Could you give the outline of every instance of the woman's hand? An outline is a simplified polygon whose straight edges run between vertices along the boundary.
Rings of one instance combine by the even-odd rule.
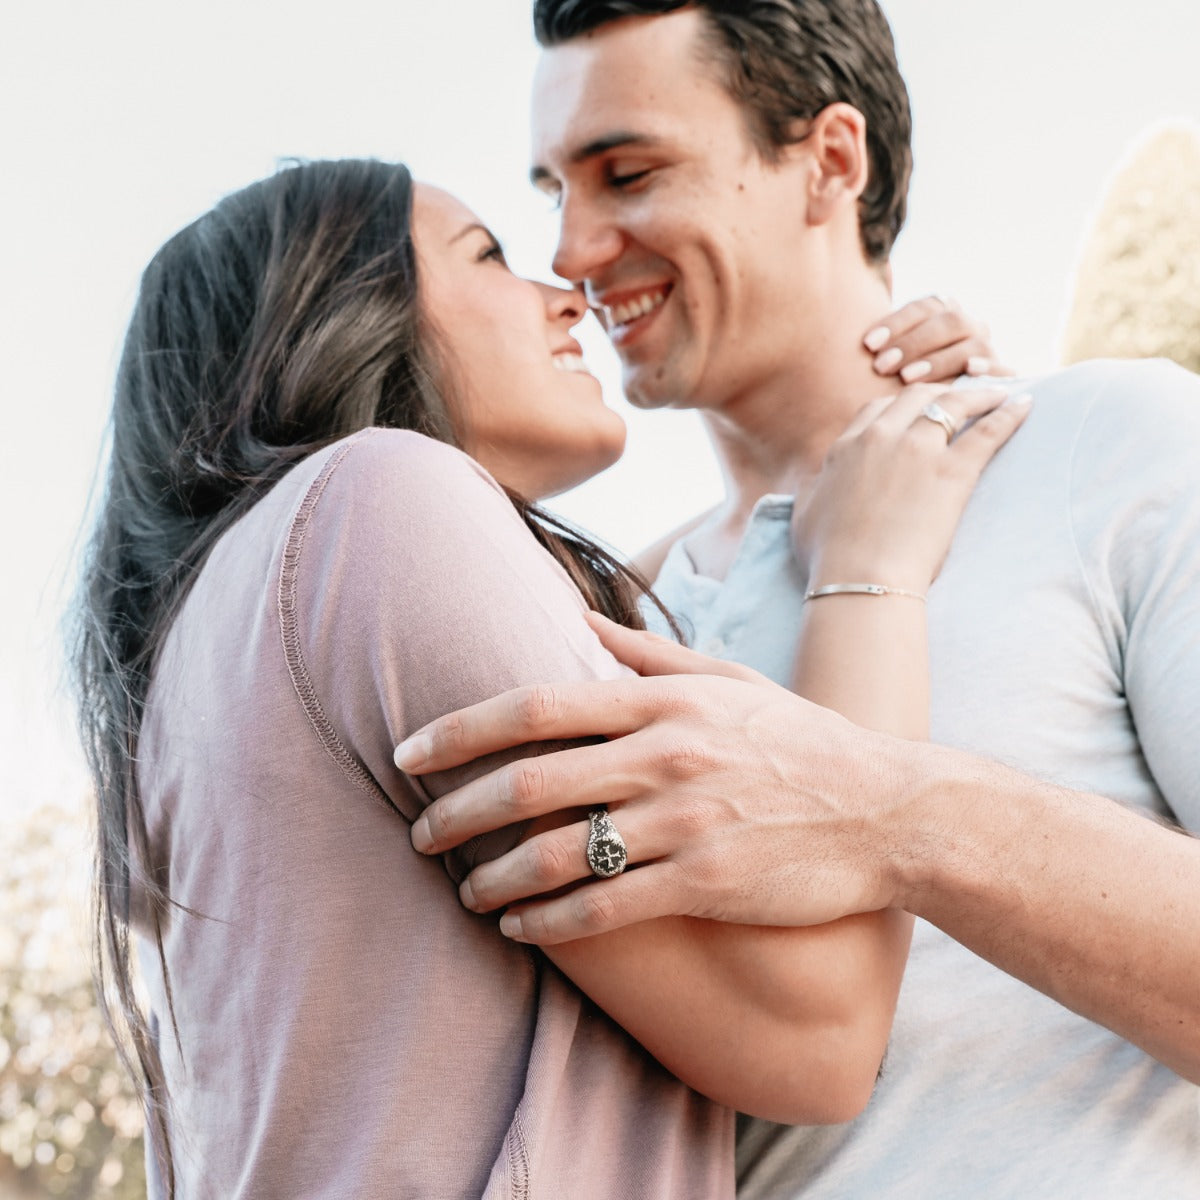
[[[905,305],[865,334],[863,344],[874,356],[875,371],[884,376],[899,376],[905,383],[950,381],[962,374],[976,376],[1005,376],[1013,374],[1012,370],[997,361],[987,326],[968,317],[953,301],[940,296],[932,295]]]
[[[985,467],[1021,424],[1030,409],[1028,394],[1009,399],[1001,388],[947,390],[919,383],[867,404],[834,443],[808,493],[798,496],[793,523],[793,540],[798,560],[808,569],[809,589],[835,583],[868,582],[924,593],[939,571],[965,506]]]

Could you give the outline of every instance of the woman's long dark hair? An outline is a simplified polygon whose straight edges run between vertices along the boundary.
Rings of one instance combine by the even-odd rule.
[[[98,836],[94,933],[100,1002],[126,1065],[143,1089],[152,1141],[168,1196],[175,1194],[162,1063],[145,1014],[133,992],[129,935],[132,904],[157,944],[170,1010],[172,993],[162,949],[163,919],[173,902],[152,869],[136,769],[139,737],[150,679],[163,639],[201,565],[219,537],[297,462],[332,442],[370,425],[406,428],[456,445],[455,425],[437,384],[445,376],[419,309],[415,254],[410,231],[412,179],[403,165],[351,160],[298,164],[228,197],[162,247],[144,274],[117,375],[105,493],[84,566],[74,663],[83,741],[94,779]],[[639,626],[638,597],[648,590],[642,578],[573,528],[514,495],[513,502],[536,537],[566,568],[592,607],[625,624]]]

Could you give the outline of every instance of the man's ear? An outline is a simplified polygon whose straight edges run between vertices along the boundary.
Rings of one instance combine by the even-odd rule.
[[[823,224],[848,204],[855,207],[868,182],[869,161],[866,142],[866,119],[855,107],[843,102],[835,102],[822,109],[813,119],[807,135],[801,143],[809,155],[812,166],[808,190],[808,215],[810,224]]]

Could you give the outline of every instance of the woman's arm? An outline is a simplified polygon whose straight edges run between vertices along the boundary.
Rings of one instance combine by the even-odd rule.
[[[910,919],[892,911],[855,917],[821,929],[734,928],[690,919],[653,922],[548,951],[556,963],[676,1074],[704,1093],[749,1112],[795,1123],[849,1119],[866,1103],[884,1051],[907,949]],[[909,389],[899,407],[877,405],[850,429],[805,507],[817,515],[796,523],[816,561],[851,565],[843,541],[857,549],[885,546],[887,561],[859,558],[855,567],[885,570],[902,565],[909,584],[923,573],[926,585],[939,564],[970,487],[965,473],[950,485],[930,465],[947,454],[945,435],[938,426],[912,428],[913,414],[930,397],[920,389]],[[814,620],[802,643],[796,680],[863,719],[868,713],[887,728],[910,722],[913,736],[923,733],[927,703],[912,704],[912,687],[924,687],[923,612],[890,610],[897,597],[871,598],[876,607],[859,616],[850,610],[855,599],[827,604],[828,619]],[[585,871],[582,825],[530,839],[520,853],[540,876],[577,880]],[[1019,410],[1010,410],[971,431],[957,458],[974,462],[975,474],[1019,422]],[[866,469],[914,498],[888,513],[881,531],[878,505],[859,512],[854,483]],[[954,505],[938,535],[897,548],[896,523],[907,524],[914,507],[935,499],[947,507]],[[484,865],[464,884],[464,901],[482,911],[505,901],[503,869]],[[500,776],[510,810],[536,801],[541,767],[530,763],[526,769]],[[708,764],[692,753],[677,770],[701,783]],[[956,402],[968,413],[997,404],[997,393],[982,400],[964,393]],[[652,855],[631,830],[626,836],[635,858]],[[888,651],[879,661],[871,657],[877,641]],[[603,884],[590,890],[602,906]],[[864,624],[877,636],[857,637]],[[827,654],[819,642],[828,636],[832,650]],[[557,814],[557,825],[574,814]]]
[[[513,687],[555,680],[612,681],[624,674],[589,625],[582,600],[563,572],[536,544],[503,494],[465,457],[448,447],[399,431],[376,430],[356,438],[322,486],[305,545],[297,609],[306,665],[331,728],[340,734],[328,747],[348,767],[358,762],[366,804],[380,791],[411,822],[434,797],[497,767],[518,791],[536,780],[536,771],[501,767],[521,750],[412,782],[391,761],[395,744],[438,715]],[[839,1121],[855,1114],[868,1097],[888,1030],[886,1020],[869,1041],[845,1026],[845,1013],[857,1009],[857,961],[838,952],[841,934],[831,934],[828,954],[793,954],[788,930],[741,930],[684,916],[649,922],[550,953],[558,967],[670,1071],[711,1098],[748,1112],[790,1121]],[[507,821],[504,828],[445,856],[449,889],[481,861],[513,847],[522,831]],[[401,838],[396,844],[397,870],[428,872],[428,864]],[[585,866],[583,840],[569,849],[570,861]]]

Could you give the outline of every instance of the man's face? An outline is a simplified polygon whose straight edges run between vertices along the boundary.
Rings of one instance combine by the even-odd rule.
[[[533,179],[561,204],[561,231],[553,267],[560,276],[583,284],[623,362],[625,393],[638,406],[724,407],[784,369],[813,301],[812,239],[805,225],[803,152],[787,154],[778,166],[764,162],[750,139],[743,110],[724,88],[700,41],[702,14],[685,10],[665,16],[623,19],[544,53],[535,78],[533,101]]]

